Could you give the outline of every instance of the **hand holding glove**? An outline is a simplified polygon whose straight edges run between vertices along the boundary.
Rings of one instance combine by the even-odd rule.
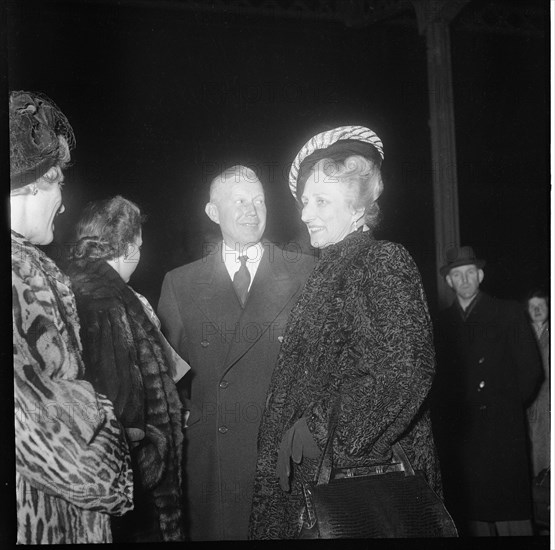
[[[289,479],[291,472],[291,459],[297,464],[301,463],[303,457],[314,458],[318,458],[321,452],[312,435],[309,429],[305,418],[303,417],[295,422],[293,426],[285,433],[280,445],[276,470],[282,490],[289,491],[290,488]]]

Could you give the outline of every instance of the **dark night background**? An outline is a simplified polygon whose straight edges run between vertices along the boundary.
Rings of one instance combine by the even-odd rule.
[[[258,171],[266,190],[268,206],[267,238],[283,243],[296,240],[309,252],[308,239],[287,186],[288,167],[301,146],[318,131],[341,124],[369,125],[383,139],[385,191],[380,199],[384,220],[376,236],[405,244],[420,268],[432,312],[437,308],[431,149],[425,38],[419,34],[414,10],[408,1],[376,2],[376,5],[406,8],[370,26],[347,25],[340,20],[248,14],[224,9],[231,2],[205,2],[220,9],[192,9],[189,0],[8,0],[0,22],[5,74],[0,73],[7,104],[7,91],[22,89],[46,92],[70,119],[78,140],[72,167],[67,171],[64,198],[66,213],[57,220],[55,243],[45,250],[57,260],[83,207],[89,201],[120,194],[138,203],[149,217],[143,231],[142,261],[130,282],[156,306],[163,276],[170,269],[201,257],[204,242],[219,233],[204,214],[208,181],[228,164],[247,163]],[[549,0],[503,1],[471,0],[450,26],[457,150],[461,244],[470,244],[487,262],[483,288],[499,297],[520,299],[532,286],[550,287],[550,57]],[[13,506],[14,478],[11,425],[9,421],[0,453],[8,465],[2,486],[8,503]],[[4,369],[6,396],[2,401],[5,419],[13,414],[11,369]],[[495,12],[500,3],[516,13],[496,23]],[[15,529],[15,515],[3,514],[2,532]],[[10,363],[11,344],[3,346],[3,363]],[[269,2],[251,0],[234,4],[258,7]],[[528,9],[535,13],[533,29],[526,24]],[[319,6],[339,6],[334,0]],[[284,7],[294,2],[274,2]],[[489,20],[478,15],[489,11]]]
[[[202,256],[203,242],[218,229],[204,215],[208,180],[229,164],[246,163],[257,169],[267,192],[268,216],[267,237],[277,242],[300,241],[306,250],[309,243],[287,186],[288,166],[303,143],[320,130],[342,124],[367,124],[383,139],[385,190],[381,199],[384,220],[376,236],[405,244],[419,265],[432,310],[436,305],[433,203],[425,38],[418,33],[414,11],[360,28],[337,21],[231,13],[183,8],[188,2],[18,0],[8,4],[8,89],[40,90],[53,98],[68,117],[78,137],[73,166],[67,171],[64,198],[67,212],[58,219],[55,243],[47,251],[56,258],[84,204],[119,193],[139,204],[147,215],[142,259],[131,284],[156,304],[164,272]],[[488,3],[472,0],[451,25],[461,244],[471,244],[487,261],[484,288],[499,297],[520,298],[531,286],[549,286],[550,267],[549,106],[549,2],[524,3],[542,13],[546,32],[505,32],[475,28],[463,22]]]

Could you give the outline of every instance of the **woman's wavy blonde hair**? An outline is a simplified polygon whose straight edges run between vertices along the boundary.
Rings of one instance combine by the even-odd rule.
[[[322,159],[315,163],[310,173],[314,173],[320,169],[326,176],[346,185],[348,192],[349,205],[356,208],[364,208],[364,223],[372,230],[378,226],[381,217],[380,208],[377,201],[383,190],[383,183],[379,167],[373,162],[360,155],[353,155],[348,157],[343,161],[338,161],[328,158]]]

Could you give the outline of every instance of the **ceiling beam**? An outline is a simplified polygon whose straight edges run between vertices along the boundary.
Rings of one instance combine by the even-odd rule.
[[[204,14],[256,16],[291,19],[340,22],[348,27],[366,27],[380,22],[405,25],[422,25],[417,19],[411,0],[197,0],[16,0],[11,0],[16,4],[31,4],[35,1],[39,5],[87,4],[134,8],[138,7],[175,10],[186,10]],[[445,20],[449,21],[461,12],[461,6],[468,5],[457,18],[457,28],[476,32],[544,36],[549,24],[549,10],[540,8],[538,4],[523,1],[518,3],[504,0],[476,1],[470,0],[421,0],[436,5],[436,9],[440,9]]]

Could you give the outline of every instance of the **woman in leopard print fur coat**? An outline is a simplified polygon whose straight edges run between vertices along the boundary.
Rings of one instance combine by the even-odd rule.
[[[23,544],[111,543],[110,515],[121,515],[133,508],[133,479],[128,446],[121,426],[115,416],[112,402],[94,391],[91,384],[83,380],[84,368],[75,300],[68,277],[35,245],[46,245],[52,241],[55,215],[63,210],[61,190],[63,179],[62,170],[69,160],[74,137],[68,121],[51,100],[39,94],[28,92],[11,92],[9,107],[10,137],[10,191],[14,367],[17,542]]]

